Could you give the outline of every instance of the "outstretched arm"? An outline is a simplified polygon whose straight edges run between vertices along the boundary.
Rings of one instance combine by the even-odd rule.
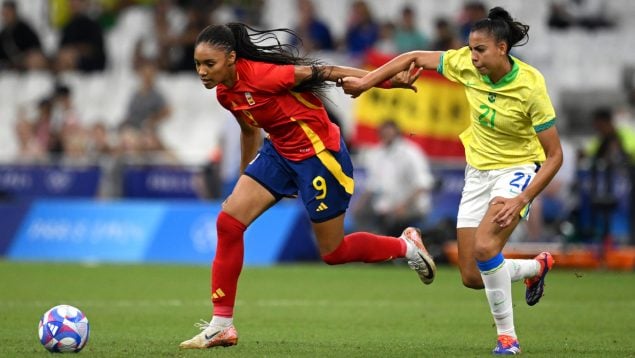
[[[437,51],[414,51],[401,54],[382,66],[369,73],[360,79],[358,76],[351,76],[343,78],[342,82],[342,86],[345,92],[355,98],[365,91],[400,73],[401,72],[407,70],[413,66],[422,69],[433,70],[437,68],[439,64],[441,56],[443,52]]]
[[[343,66],[323,65],[325,66],[295,66],[295,84],[296,86],[305,81],[312,81],[317,76],[322,81],[336,82],[341,87],[342,79],[346,77],[359,78],[366,76],[369,72],[361,69]],[[399,71],[377,85],[377,87],[386,88],[406,88],[416,90],[416,88],[412,85],[418,77],[420,71],[412,71],[414,66]]]
[[[306,80],[314,75],[314,71],[318,70],[324,81],[329,81],[334,82],[343,77],[353,77],[360,78],[369,73],[368,71],[352,67],[340,66],[325,65],[321,66],[295,66],[295,84],[297,85]]]

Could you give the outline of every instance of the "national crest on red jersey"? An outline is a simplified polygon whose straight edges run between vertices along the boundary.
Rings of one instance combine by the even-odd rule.
[[[249,92],[245,92],[245,97],[247,101],[247,103],[251,106],[255,105],[255,101],[251,93]]]
[[[298,93],[292,91],[295,85],[294,65],[280,65],[241,59],[236,61],[237,81],[231,88],[219,83],[216,92],[219,103],[249,125],[262,128],[267,132],[274,147],[285,158],[298,161],[306,159],[326,149],[336,152],[340,150],[340,128],[330,121],[319,98],[310,92]]]

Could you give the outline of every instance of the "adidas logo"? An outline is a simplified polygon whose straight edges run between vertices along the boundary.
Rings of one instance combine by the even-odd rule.
[[[48,323],[48,327],[52,335],[55,336],[59,328],[57,325],[50,323]]]
[[[322,202],[321,202],[318,207],[317,206],[316,212],[318,212],[328,209],[328,206]]]
[[[219,288],[212,294],[212,299],[216,299],[221,298],[225,296],[225,293],[221,290],[223,289]]]

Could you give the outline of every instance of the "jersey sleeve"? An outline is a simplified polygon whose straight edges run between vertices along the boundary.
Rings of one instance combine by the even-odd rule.
[[[464,81],[462,81],[461,72],[465,65],[464,63],[466,58],[470,61],[470,53],[468,47],[464,47],[457,50],[448,50],[443,53],[440,59],[439,64],[437,68],[437,72],[445,77],[451,81],[460,83]]]
[[[547,91],[544,77],[540,76],[536,80],[536,85],[532,95],[530,98],[528,113],[531,119],[534,129],[537,133],[545,130],[555,125],[556,117],[555,111]]]
[[[274,93],[285,91],[294,87],[295,85],[295,65],[281,65],[259,62],[252,62],[252,82],[261,90]]]

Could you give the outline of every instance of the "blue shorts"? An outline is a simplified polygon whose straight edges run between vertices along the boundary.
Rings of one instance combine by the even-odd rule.
[[[281,156],[275,149],[269,140],[265,140],[263,145],[255,159],[245,168],[245,174],[257,181],[273,194],[277,201],[285,197],[295,197],[299,194],[312,221],[317,222],[323,222],[336,217],[345,212],[348,207],[354,189],[353,168],[349,154],[343,141],[339,153],[325,150],[310,158],[299,161],[292,161]]]

